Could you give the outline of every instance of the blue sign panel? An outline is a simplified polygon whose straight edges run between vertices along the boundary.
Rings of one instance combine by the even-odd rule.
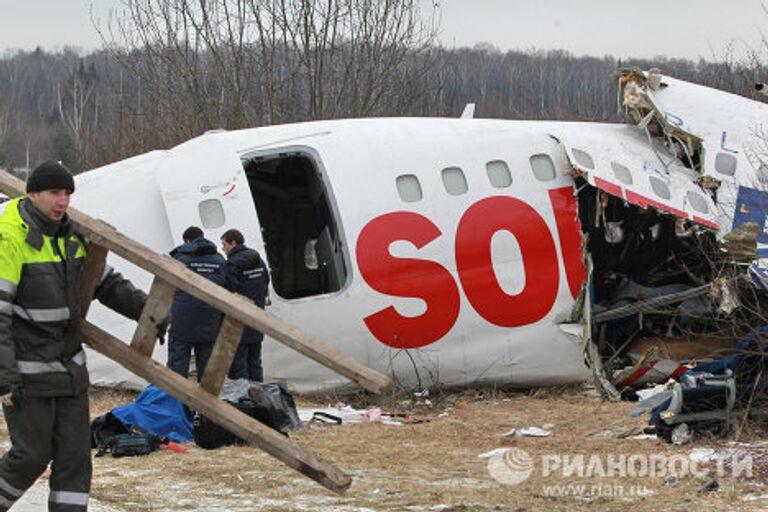
[[[741,186],[739,189],[733,223],[733,230],[747,222],[753,222],[757,224],[758,230],[758,235],[757,240],[758,244],[768,244],[768,234],[765,230],[766,217],[768,216],[768,192],[766,191]]]

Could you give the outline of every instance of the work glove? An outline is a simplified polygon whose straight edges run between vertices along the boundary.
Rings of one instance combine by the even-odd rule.
[[[3,406],[8,407],[13,407],[20,408],[23,401],[24,391],[20,384],[17,384],[4,393],[0,394],[0,402]]]
[[[169,315],[159,322],[156,323],[157,335],[157,339],[160,345],[163,345],[165,342],[165,336],[168,330],[170,323],[171,319],[170,315]]]

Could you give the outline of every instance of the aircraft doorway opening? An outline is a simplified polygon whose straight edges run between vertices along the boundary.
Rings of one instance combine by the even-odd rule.
[[[345,263],[339,225],[332,212],[330,201],[316,164],[310,156],[299,152],[281,153],[270,155],[244,155],[243,164],[252,194],[261,227],[265,250],[275,292],[284,299],[294,299],[331,293],[341,290],[347,281],[347,267]]]

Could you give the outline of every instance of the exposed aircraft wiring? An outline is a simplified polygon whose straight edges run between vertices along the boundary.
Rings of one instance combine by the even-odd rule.
[[[687,144],[685,144],[683,140],[676,136],[669,134],[665,129],[664,131],[665,135],[670,142],[671,143],[676,142],[682,147],[691,169],[695,171],[695,166],[693,162],[692,157],[688,149]]]
[[[676,158],[674,155],[667,163],[653,143],[653,137],[649,129],[649,124],[657,114],[651,107],[652,103],[648,101],[648,98],[643,86],[633,81],[627,83],[625,86],[617,88],[617,102],[620,112],[622,105],[628,117],[635,117],[640,120],[635,124],[644,131],[649,144],[656,155],[667,176],[670,174],[670,165]],[[676,140],[682,147],[691,168],[695,170],[693,160],[687,147],[680,139],[669,134],[662,123],[660,123],[661,128],[667,141],[672,145],[672,140]],[[641,107],[647,107],[652,109],[644,116],[642,114]],[[631,111],[635,116],[628,116]]]
[[[663,167],[667,177],[670,173],[669,168],[669,164],[672,160],[668,163],[664,162],[664,160],[659,153],[653,142],[651,133],[648,127],[648,123],[640,122],[637,126],[641,128],[645,134],[651,148],[654,153]],[[652,111],[649,116],[653,114]],[[658,174],[662,175],[660,172]],[[648,117],[647,117],[642,120],[644,120]]]
[[[625,113],[633,112],[636,117],[640,119],[637,123],[638,127],[642,128],[645,133],[649,143],[668,176],[670,173],[670,164],[676,159],[676,155],[666,163],[652,142],[652,136],[649,129],[650,122],[656,117],[657,112],[652,109],[644,117],[639,109],[640,103],[639,97],[641,93],[645,95],[642,87],[638,86],[630,89],[617,87],[617,102],[621,108],[622,104],[625,108]],[[670,146],[676,141],[682,147],[686,159],[692,170],[697,170],[687,144],[680,138],[669,133],[662,121],[659,125],[666,139]]]

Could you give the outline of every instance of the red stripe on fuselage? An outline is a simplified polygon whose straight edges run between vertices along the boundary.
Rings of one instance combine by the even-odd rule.
[[[694,222],[698,223],[713,229],[718,230],[719,228],[719,224],[715,222],[696,216],[693,216],[693,218]]]
[[[688,214],[681,210],[638,194],[630,190],[626,190],[626,199],[631,203],[638,205],[645,209],[649,206],[653,206],[660,210],[668,212],[685,219],[688,218]]]
[[[623,198],[623,195],[621,187],[608,181],[595,176],[594,179],[596,187],[610,194],[619,198]]]

